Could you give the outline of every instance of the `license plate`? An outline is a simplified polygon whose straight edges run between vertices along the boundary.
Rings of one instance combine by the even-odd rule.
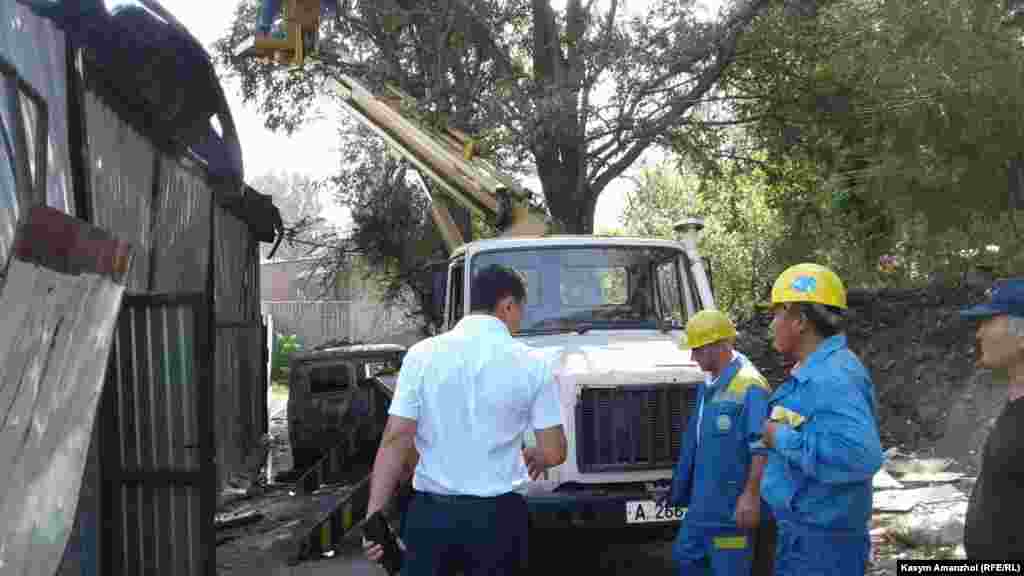
[[[645,501],[628,501],[626,504],[626,523],[631,524],[652,523],[677,522],[681,520],[686,512],[686,507],[676,507],[658,503],[653,500],[647,500]]]

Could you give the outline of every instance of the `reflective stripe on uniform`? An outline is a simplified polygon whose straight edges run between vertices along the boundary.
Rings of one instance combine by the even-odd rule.
[[[716,549],[721,549],[725,550],[732,549],[747,549],[747,538],[744,536],[719,536],[713,538],[713,542]]]

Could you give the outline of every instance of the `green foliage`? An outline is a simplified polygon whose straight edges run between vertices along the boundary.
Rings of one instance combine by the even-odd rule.
[[[757,174],[738,174],[728,179],[702,179],[692,171],[683,172],[677,164],[667,162],[656,167],[646,169],[641,173],[639,186],[628,195],[623,218],[628,233],[645,236],[673,237],[672,225],[687,217],[698,216],[705,219],[705,227],[699,245],[702,253],[712,261],[716,304],[734,315],[747,315],[756,303],[762,300],[780,268],[779,248],[783,242],[783,230],[778,212],[771,204],[768,188]]]
[[[625,269],[620,268],[604,269],[597,272],[600,278],[603,302],[611,304],[624,304],[628,301],[627,296],[627,274]]]
[[[289,361],[291,354],[302,350],[302,345],[300,340],[296,334],[287,335],[276,333],[274,337],[271,364],[271,381],[287,383],[289,375]]]
[[[1007,163],[1024,157],[1024,98],[1020,85],[1024,64],[1019,30],[1005,25],[998,3],[964,0],[909,2],[897,0],[843,0],[825,4],[814,19],[795,19],[779,6],[763,14],[740,42],[738,58],[723,75],[717,93],[725,103],[713,110],[731,122],[673,134],[674,146],[705,179],[723,185],[742,173],[755,174],[782,230],[772,252],[780,263],[812,260],[834,267],[850,286],[916,285],[938,278],[956,280],[974,266],[1009,272],[1020,265],[1021,229],[1008,208]],[[880,268],[879,261],[896,264]]]
[[[416,117],[439,119],[479,139],[497,165],[518,175],[534,174],[541,180],[545,204],[562,229],[571,233],[591,233],[597,199],[609,183],[625,171],[644,150],[660,141],[666,131],[691,124],[690,113],[734,56],[730,46],[767,1],[737,3],[726,27],[697,20],[693,0],[649,0],[644,11],[630,10],[625,2],[598,3],[568,0],[555,10],[551,2],[519,0],[505,2],[424,0],[340,3],[337,17],[322,24],[320,55],[297,69],[234,55],[235,49],[251,36],[258,3],[254,0],[240,0],[232,26],[214,46],[220,65],[239,81],[244,101],[255,102],[270,128],[290,131],[316,116],[316,105],[322,103],[324,81],[344,73],[380,91],[392,85],[415,99]],[[351,134],[351,124],[341,128]]]
[[[428,326],[440,326],[442,319],[436,315],[431,303],[433,289],[430,271],[433,264],[445,261],[446,248],[430,216],[429,201],[409,165],[391,155],[382,142],[368,139],[361,148],[347,148],[342,170],[332,181],[339,202],[350,207],[354,226],[346,241],[348,247],[362,254],[363,273],[375,279],[381,289],[380,297],[387,303],[403,302],[411,305]]]

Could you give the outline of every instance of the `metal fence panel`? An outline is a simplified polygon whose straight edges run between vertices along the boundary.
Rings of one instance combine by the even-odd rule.
[[[215,269],[216,315],[218,325],[243,322],[258,322],[259,308],[257,303],[259,298],[257,269],[258,263],[258,251],[245,223],[218,206],[215,210],[215,233],[217,237]]]
[[[151,218],[151,202],[153,194],[153,180],[157,153],[150,141],[135,131],[91,91],[86,91],[84,96],[91,180],[92,223],[134,246],[136,255],[127,284],[129,292],[144,292],[148,290]]]
[[[210,196],[214,193],[201,171],[191,161],[162,156],[159,172],[159,190],[156,202],[157,215],[152,232],[151,291],[165,293],[206,291],[210,230]]]
[[[220,414],[232,414],[233,418],[218,418],[214,424],[217,440],[218,480],[223,486],[232,476],[258,472],[249,468],[248,456],[259,450],[259,441],[266,429],[267,419],[267,393],[265,387],[264,333],[262,324],[258,322],[254,325],[217,327],[215,365],[216,369],[214,401]]]
[[[416,324],[408,318],[407,310],[400,307],[389,307],[382,304],[366,301],[263,301],[262,306],[263,313],[274,317],[276,333],[298,335],[304,347],[308,349],[332,340],[341,339],[368,342],[380,341],[389,335],[413,328]]]
[[[213,574],[214,449],[212,425],[213,413],[207,373],[209,364],[208,325],[204,295],[156,296],[126,296],[108,371],[103,457],[106,492],[103,497],[105,533],[104,573],[158,575]]]

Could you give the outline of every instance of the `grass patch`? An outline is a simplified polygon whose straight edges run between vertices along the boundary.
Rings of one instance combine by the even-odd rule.
[[[271,385],[270,393],[272,398],[276,400],[285,401],[288,399],[289,391],[288,385],[282,382],[274,381]]]

